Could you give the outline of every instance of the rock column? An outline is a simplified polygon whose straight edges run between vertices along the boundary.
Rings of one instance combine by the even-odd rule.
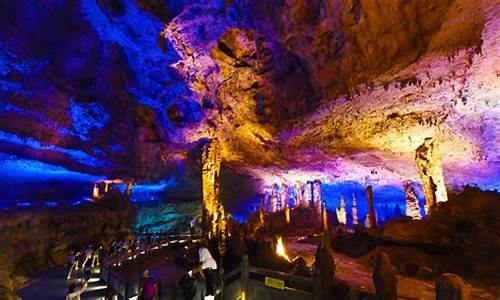
[[[304,189],[304,202],[306,205],[306,207],[311,207],[313,203],[313,192],[312,194],[313,187],[313,183],[309,181],[308,181],[305,186]]]
[[[287,185],[286,184],[282,184],[281,187],[280,202],[281,206],[281,210],[287,209],[288,205],[289,189]]]
[[[336,209],[336,213],[338,221],[341,226],[346,226],[347,222],[346,204],[343,196],[341,196],[340,205],[341,206]]]
[[[432,138],[426,138],[423,144],[419,146],[416,150],[415,160],[420,178],[423,186],[426,200],[426,213],[429,214],[431,209],[439,202],[445,202],[448,200],[443,176],[441,155],[437,141]]]
[[[218,139],[214,138],[202,146],[202,186],[203,200],[202,205],[204,213],[203,216],[206,219],[202,222],[207,228],[203,228],[205,234],[209,233],[213,227],[211,226],[219,206],[219,192],[220,178],[219,176],[221,160],[221,147]]]
[[[317,180],[315,180],[313,184],[313,203],[314,209],[319,216],[323,215],[322,214],[321,205],[322,201],[321,196],[321,181]]]
[[[406,215],[412,218],[413,219],[421,219],[422,217],[420,210],[420,205],[419,207],[418,199],[416,195],[413,187],[411,184],[411,182],[407,181],[404,185],[405,189],[406,209]]]
[[[296,198],[295,205],[301,206],[300,207],[304,206],[304,196],[303,185],[299,183],[298,183],[296,184],[295,185]]]
[[[353,192],[352,197],[352,220],[353,226],[358,225],[358,219],[357,204],[355,195]]]
[[[271,208],[271,212],[275,212],[279,210],[279,199],[278,186],[277,184],[273,184],[271,193],[270,204]]]
[[[367,228],[373,228],[377,226],[376,217],[376,213],[374,208],[373,197],[373,191],[372,186],[368,186],[366,190],[366,194],[368,203],[368,213],[366,219],[365,224]]]
[[[376,300],[397,300],[397,286],[396,269],[391,264],[388,256],[386,253],[382,252],[377,258],[375,263],[373,275],[373,281],[375,286],[376,292]]]

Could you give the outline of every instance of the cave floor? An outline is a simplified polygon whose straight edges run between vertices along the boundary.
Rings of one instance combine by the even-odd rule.
[[[341,253],[335,252],[336,272],[336,276],[341,280],[347,282],[358,289],[374,293],[375,289],[373,284],[372,277],[373,268],[365,262],[360,259],[353,258]],[[410,277],[398,276],[398,299],[435,299],[435,291],[434,282]],[[317,245],[297,242],[297,237],[287,237],[285,240],[289,255],[292,258],[298,255],[302,256],[306,261],[309,266],[312,266]],[[474,288],[471,292],[471,299],[491,299],[491,294],[482,289]]]

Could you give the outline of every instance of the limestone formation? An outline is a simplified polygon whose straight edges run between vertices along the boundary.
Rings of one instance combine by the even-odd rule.
[[[324,300],[331,299],[333,294],[332,290],[333,280],[335,276],[335,272],[336,268],[335,261],[333,254],[333,250],[331,246],[331,241],[328,232],[323,232],[322,241],[315,255],[315,259],[313,267],[313,274],[314,294],[314,300]]]
[[[440,202],[446,202],[448,199],[446,189],[444,182],[442,162],[441,155],[438,143],[434,138],[426,138],[422,144],[416,149],[415,161],[424,190],[426,201],[425,209],[427,214],[431,212],[433,207]]]
[[[413,187],[410,181],[406,181],[404,185],[405,190],[406,208],[406,215],[412,218],[413,219],[421,219],[422,217],[418,200]]]
[[[448,273],[444,273],[437,279],[436,284],[436,300],[466,300],[471,298],[469,296],[470,292],[470,288],[469,284],[464,281],[461,277],[455,274]]]
[[[373,279],[376,291],[376,300],[397,300],[397,280],[396,276],[397,274],[396,269],[391,263],[389,257],[386,253],[382,252],[377,258],[374,266]]]
[[[377,225],[377,219],[376,212],[374,208],[373,197],[373,191],[372,186],[367,186],[366,190],[366,194],[368,203],[368,211],[365,222],[365,226],[368,228],[375,228]]]
[[[347,216],[346,205],[345,200],[343,196],[341,196],[340,205],[340,207],[337,207],[336,210],[337,219],[341,226],[346,226],[347,224]]]
[[[304,188],[304,203],[306,203],[307,207],[312,207],[313,205],[313,184],[311,181],[307,181],[307,182]]]
[[[279,201],[280,197],[279,196],[278,186],[277,184],[273,184],[270,198],[270,208],[271,212],[274,212],[279,211],[280,204]]]
[[[296,183],[295,186],[295,191],[296,199],[295,206],[304,207],[306,207],[304,193],[304,188],[303,184],[299,183]]]
[[[202,209],[206,212],[204,216],[207,219],[202,222],[207,226],[210,219],[212,223],[216,222],[217,209],[219,205],[219,196],[220,176],[219,176],[221,160],[221,154],[220,143],[215,137],[204,145],[202,151],[202,193],[203,191]],[[210,228],[216,228],[215,224],[211,225]],[[203,229],[207,234],[207,227]],[[213,229],[211,233],[215,233]]]
[[[315,180],[313,183],[313,206],[316,213],[320,216],[322,215],[322,208],[321,210],[322,204],[321,185],[321,181],[319,180]]]
[[[289,187],[285,184],[284,183],[281,185],[280,204],[280,208],[281,210],[285,210],[288,206],[289,191]]]
[[[352,222],[353,226],[357,225],[358,224],[358,220],[357,205],[355,194],[353,192],[352,197]]]

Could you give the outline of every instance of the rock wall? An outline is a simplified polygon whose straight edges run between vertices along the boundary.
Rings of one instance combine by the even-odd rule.
[[[70,208],[44,209],[29,209],[18,211],[0,212],[0,265],[0,296],[15,293],[16,280],[19,276],[28,277],[35,272],[54,266],[60,266],[65,264],[67,254],[76,247],[82,248],[92,244],[101,243],[106,246],[113,238],[124,237],[131,234],[134,220],[134,210],[128,206],[118,209],[109,208],[93,205],[86,205]]]

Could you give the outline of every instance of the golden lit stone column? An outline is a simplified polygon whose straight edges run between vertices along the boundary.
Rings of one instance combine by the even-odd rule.
[[[203,225],[209,228],[202,228],[206,234],[214,228],[211,226],[215,216],[217,215],[217,211],[219,204],[219,191],[220,179],[219,175],[221,162],[221,147],[217,138],[214,138],[202,146],[202,192],[203,194],[202,207],[205,212],[203,215]]]
[[[441,155],[439,150],[439,146],[437,142],[434,138],[426,138],[423,144],[419,146],[416,150],[415,160],[419,175],[421,179],[424,190],[426,201],[425,209],[427,214],[429,214],[431,209],[439,202],[446,202],[448,199],[443,175]]]

